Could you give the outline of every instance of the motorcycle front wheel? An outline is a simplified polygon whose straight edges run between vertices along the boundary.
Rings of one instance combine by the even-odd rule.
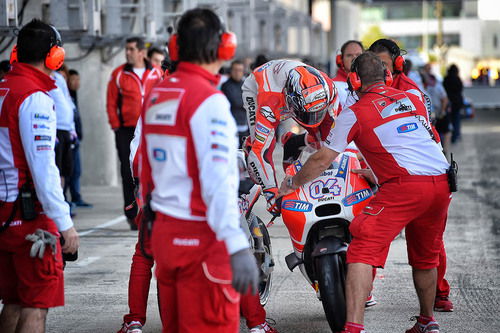
[[[258,217],[259,226],[263,236],[264,255],[258,256],[257,261],[260,266],[259,293],[261,306],[265,306],[269,299],[271,290],[272,280],[272,272],[274,264],[272,257],[272,253],[271,240],[266,225]]]
[[[346,255],[336,254],[328,254],[316,258],[317,270],[316,269],[319,286],[319,289],[322,303],[326,317],[332,332],[338,332],[342,330],[346,319],[345,281],[346,268],[344,259]]]

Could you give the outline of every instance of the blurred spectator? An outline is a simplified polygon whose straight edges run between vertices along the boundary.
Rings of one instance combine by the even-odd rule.
[[[134,185],[131,173],[129,160],[130,152],[130,143],[134,135],[135,127],[142,108],[143,99],[148,95],[151,88],[161,81],[163,75],[160,69],[152,66],[150,62],[146,59],[146,50],[144,40],[138,37],[131,37],[126,40],[125,50],[126,62],[113,71],[107,87],[107,112],[110,125],[115,134],[116,146],[120,162],[120,168],[122,180],[122,186],[124,201],[124,213],[132,231],[137,229],[134,219],[137,213],[137,207],[135,203],[134,189]]]
[[[74,105],[74,118],[75,130],[77,137],[72,147],[73,163],[73,171],[70,177],[66,177],[65,182],[65,192],[69,189],[71,196],[71,202],[75,204],[78,207],[91,207],[93,206],[83,200],[80,191],[81,162],[80,153],[80,144],[83,139],[82,125],[79,111],[77,93],[80,86],[80,78],[79,74],[76,70],[72,69],[68,71],[68,88],[70,96]]]
[[[242,89],[244,74],[244,63],[238,60],[234,60],[231,64],[229,77],[227,81],[222,85],[221,90],[226,96],[230,103],[231,107],[231,112],[236,121],[239,138],[239,146],[241,146],[243,138],[249,135],[249,131],[245,109],[243,108]]]
[[[413,70],[413,64],[411,60],[407,58],[404,63],[403,71],[405,75],[416,83],[418,87],[421,91],[424,91],[424,85],[421,74],[416,70]]]
[[[426,64],[423,69],[423,80],[425,89],[431,101],[433,123],[441,139],[441,141],[445,155],[449,152],[451,141],[451,133],[450,116],[448,112],[448,100],[446,92],[442,84],[437,80],[436,76],[432,73],[430,64]]]
[[[50,91],[49,92],[49,96],[53,99],[56,115],[56,126],[57,130],[55,151],[56,159],[56,164],[59,170],[61,179],[61,184],[63,191],[65,186],[65,179],[71,176],[73,171],[73,166],[72,145],[76,139],[76,135],[74,123],[74,106],[69,93],[66,81],[60,72],[53,71],[51,76],[55,81],[56,88]],[[74,216],[73,209],[70,215]],[[69,205],[72,209],[73,205]]]
[[[255,69],[268,62],[269,60],[265,55],[261,54],[258,54],[254,62],[251,66],[252,71]]]
[[[160,49],[160,48],[153,46],[148,49],[147,56],[148,60],[150,61],[152,65],[157,67],[160,68],[162,67],[162,63],[165,59],[165,52]]]
[[[443,85],[445,89],[449,99],[451,107],[451,121],[453,128],[451,142],[454,143],[460,138],[461,134],[461,116],[460,112],[463,106],[463,85],[461,80],[459,76],[459,71],[458,67],[454,63],[448,68],[446,77],[444,78]]]
[[[10,65],[10,61],[8,60],[4,60],[0,62],[0,80],[3,79],[4,75],[9,71],[10,71],[11,66]]]

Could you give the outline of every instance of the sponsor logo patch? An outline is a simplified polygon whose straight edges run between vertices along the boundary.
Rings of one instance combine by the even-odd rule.
[[[225,126],[227,125],[226,121],[220,119],[214,118],[212,118],[211,121],[211,123],[216,125]]]
[[[40,120],[47,120],[47,122],[50,118],[50,116],[46,114],[36,113],[33,115],[33,119]]]
[[[213,130],[211,132],[212,137],[213,136],[220,136],[226,138],[227,136],[224,132]]]
[[[256,181],[259,185],[263,185],[263,181],[260,175],[257,167],[255,163],[255,162],[252,161],[250,164],[251,170],[248,171],[251,171],[251,175],[253,180]]]
[[[160,148],[154,148],[153,151],[153,158],[158,161],[161,162],[167,161],[166,160],[166,156],[167,154],[165,150]]]
[[[260,132],[265,134],[269,134],[270,132],[269,128],[266,127],[260,124],[257,124],[256,126],[256,130]]]
[[[51,136],[45,135],[35,135],[34,140],[37,141],[51,141]]]
[[[52,150],[52,146],[50,145],[37,145],[36,148],[37,151],[47,151]]]
[[[220,144],[214,143],[211,145],[211,149],[214,150],[218,150],[224,152],[228,152],[228,150],[229,150],[227,146],[222,145]]]
[[[302,167],[302,166],[301,162],[297,160],[297,161],[294,162],[293,165],[295,168],[296,172],[300,171]]]
[[[260,111],[266,118],[267,119],[271,122],[275,122],[276,121],[276,117],[274,115],[272,111],[269,107],[262,107],[260,110]]]
[[[262,72],[263,71],[270,66],[271,66],[272,62],[266,62],[268,63],[264,64],[261,66],[255,71],[260,72]]]
[[[398,127],[397,128],[397,132],[400,133],[406,133],[411,132],[417,129],[418,129],[418,127],[417,123],[413,123],[415,122],[411,123],[407,123],[402,125]]]
[[[348,166],[349,158],[347,155],[343,155],[343,156],[339,164],[339,168],[336,177],[338,177],[343,178],[345,181],[346,177],[347,171]]]
[[[345,197],[342,201],[342,203],[346,206],[351,206],[363,201],[367,199],[372,196],[372,191],[369,189],[365,189],[353,193]]]
[[[212,161],[217,162],[227,163],[228,161],[226,157],[216,155],[212,157]]]
[[[195,247],[199,246],[200,242],[200,240],[195,238],[196,239],[173,238],[173,244],[179,246],[186,246]]]
[[[283,209],[291,211],[302,212],[308,212],[312,210],[312,204],[307,202],[296,200],[287,200],[283,202],[282,207]]]
[[[250,126],[253,126],[255,123],[256,115],[255,108],[256,110],[255,101],[254,99],[255,98],[247,96],[249,97],[246,97],[246,101],[248,104],[248,108],[249,120]]]
[[[33,124],[33,129],[41,129],[50,130],[50,127],[48,125],[44,124]]]
[[[266,142],[265,141],[265,138],[257,134],[255,134],[255,136],[256,140],[262,143]]]

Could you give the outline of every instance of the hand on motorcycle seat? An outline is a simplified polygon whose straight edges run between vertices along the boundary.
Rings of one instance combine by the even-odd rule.
[[[276,187],[275,187],[263,190],[263,195],[265,196],[267,203],[267,210],[274,216],[279,216],[281,213],[281,200],[277,200],[279,199],[278,192],[278,188]]]

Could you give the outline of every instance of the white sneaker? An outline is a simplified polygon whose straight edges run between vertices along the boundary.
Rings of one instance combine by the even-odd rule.
[[[377,302],[372,294],[370,293],[366,300],[365,304],[365,308],[371,307],[377,304]]]
[[[122,329],[117,333],[142,333],[142,324],[138,321],[131,321],[133,322],[125,323],[123,324]]]
[[[265,322],[262,324],[257,326],[250,329],[250,333],[278,333],[278,331],[274,328],[270,326],[267,322]]]

